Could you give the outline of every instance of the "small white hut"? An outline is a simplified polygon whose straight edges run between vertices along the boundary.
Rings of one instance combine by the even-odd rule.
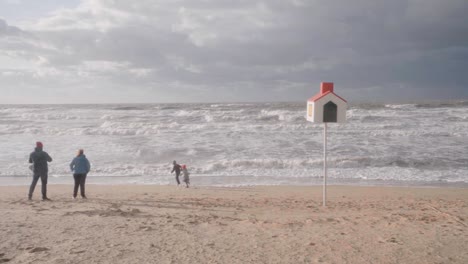
[[[347,101],[342,98],[334,93],[334,84],[330,82],[322,82],[320,92],[308,100],[307,105],[307,120],[311,122],[318,123],[342,123],[346,122]]]

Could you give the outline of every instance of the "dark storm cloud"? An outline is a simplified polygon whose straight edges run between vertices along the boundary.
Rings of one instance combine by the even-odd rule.
[[[206,0],[202,1],[156,1],[142,0],[137,2],[101,0],[88,0],[75,9],[60,11],[22,29],[0,23],[0,36],[8,31],[26,32],[32,36],[13,47],[4,40],[0,43],[8,51],[21,49],[36,61],[36,66],[21,73],[30,76],[31,85],[37,80],[46,81],[53,78],[50,89],[73,90],[74,86],[85,87],[90,94],[102,95],[113,90],[120,89],[118,93],[112,93],[101,101],[121,101],[116,94],[132,101],[163,101],[180,100],[179,94],[183,94],[186,101],[301,100],[316,92],[321,81],[335,81],[341,93],[352,99],[360,100],[437,99],[468,97],[468,78],[463,71],[468,65],[468,19],[464,12],[468,7],[468,1],[411,0],[305,1],[296,0],[248,1]]]

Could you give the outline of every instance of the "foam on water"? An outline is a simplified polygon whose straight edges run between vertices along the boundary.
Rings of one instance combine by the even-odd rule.
[[[100,183],[130,183],[167,184],[173,181],[170,171],[172,159],[188,165],[194,181],[217,185],[318,183],[322,173],[322,126],[305,122],[305,103],[247,103],[243,104],[175,104],[142,105],[0,105],[0,166],[0,184],[12,183],[29,175],[27,159],[36,141],[44,141],[45,149],[54,159],[50,166],[51,183],[70,179],[69,164],[77,149],[84,148],[93,168],[90,176]],[[389,105],[366,104],[353,106],[347,112],[348,122],[344,124],[329,124],[329,150],[330,180],[342,183],[364,183],[372,181],[410,182],[459,182],[468,183],[468,104],[462,101],[449,103]]]

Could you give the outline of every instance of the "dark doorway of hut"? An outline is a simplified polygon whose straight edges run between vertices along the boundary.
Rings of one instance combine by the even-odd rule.
[[[331,101],[330,101],[324,105],[323,118],[323,122],[337,122],[337,105]]]

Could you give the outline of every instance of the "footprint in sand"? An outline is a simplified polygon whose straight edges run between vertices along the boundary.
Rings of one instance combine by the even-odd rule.
[[[139,230],[147,231],[151,231],[154,229],[150,226],[141,226],[140,225]]]
[[[6,253],[0,253],[0,263],[5,263],[10,261],[12,259],[4,258],[5,254]]]
[[[28,252],[31,253],[41,252],[47,251],[50,249],[43,247],[36,247],[32,249]]]
[[[70,251],[70,254],[79,254],[87,252],[85,250],[75,251],[71,250],[73,251]]]
[[[395,238],[393,237],[389,239],[386,241],[390,243],[400,244],[401,246],[401,243]]]

